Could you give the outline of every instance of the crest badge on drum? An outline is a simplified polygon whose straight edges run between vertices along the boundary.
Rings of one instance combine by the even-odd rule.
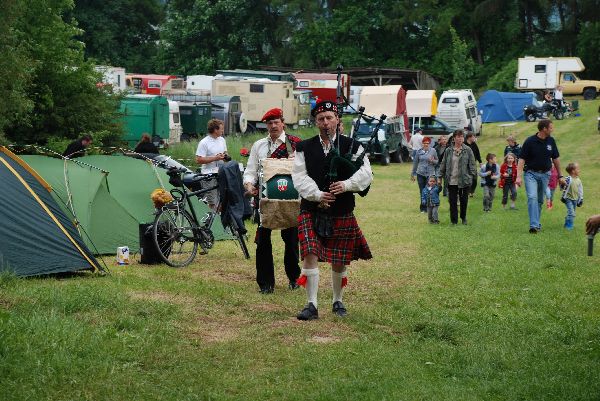
[[[287,190],[288,186],[288,180],[284,179],[280,179],[278,180],[277,181],[277,187],[280,192],[283,192]]]

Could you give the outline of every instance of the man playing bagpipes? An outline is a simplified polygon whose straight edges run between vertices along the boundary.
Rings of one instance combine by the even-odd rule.
[[[255,142],[251,149],[247,166],[243,176],[244,188],[255,197],[258,193],[259,169],[260,162],[266,158],[289,158],[294,157],[294,152],[297,144],[301,141],[298,137],[286,134],[284,130],[285,126],[282,109],[274,108],[266,112],[262,119],[267,124],[268,136]],[[274,266],[271,237],[271,229],[259,226],[255,237],[256,249],[256,268],[257,274],[256,279],[261,293],[266,294],[273,293],[275,284]],[[298,241],[298,232],[297,227],[290,227],[281,230],[281,237],[285,244],[284,264],[289,283],[289,288],[293,290],[299,287],[296,281],[300,275]]]
[[[366,191],[372,181],[372,172],[367,156],[361,166],[345,176],[331,171],[331,166],[340,161],[331,162],[341,155],[364,157],[364,153],[360,144],[345,136],[336,133],[339,122],[338,107],[334,102],[325,101],[317,104],[312,112],[320,132],[317,136],[301,142],[296,147],[296,153],[292,175],[293,183],[301,198],[298,232],[303,263],[302,275],[297,282],[306,288],[308,301],[305,307],[296,317],[300,320],[312,320],[318,318],[317,299],[319,276],[318,261],[327,262],[332,266],[333,314],[343,317],[347,312],[342,300],[343,290],[347,283],[346,267],[353,260],[372,258],[371,252],[353,214],[355,203],[354,192]]]

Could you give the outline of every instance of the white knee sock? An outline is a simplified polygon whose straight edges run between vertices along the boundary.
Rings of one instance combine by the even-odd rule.
[[[338,301],[342,301],[343,292],[343,288],[342,284],[343,280],[347,275],[346,269],[344,267],[344,271],[339,273],[333,270],[332,271],[332,281],[333,299],[333,303]]]
[[[307,298],[308,302],[314,304],[315,308],[318,308],[317,299],[319,279],[319,268],[313,268],[311,269],[302,269],[302,274],[306,276],[307,280],[306,284]]]

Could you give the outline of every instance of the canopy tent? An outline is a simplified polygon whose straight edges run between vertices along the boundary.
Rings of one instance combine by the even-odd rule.
[[[51,186],[36,173],[27,163],[4,147],[0,147],[0,180],[2,187],[0,194],[0,203],[3,209],[0,215],[0,271],[10,271],[19,276],[30,276],[86,270],[103,270],[81,238],[74,225],[51,195]]]
[[[388,85],[386,86],[367,86],[363,87],[360,96],[359,105],[365,107],[365,113],[372,116],[378,117],[382,114],[384,114],[388,117],[393,117],[405,113],[406,109],[406,92],[401,85]]]
[[[57,196],[69,206],[70,211],[77,219],[83,231],[82,235],[93,250],[100,254],[113,254],[119,246],[128,246],[133,253],[139,251],[139,225],[154,222],[154,208],[149,194],[155,189],[162,187],[168,190],[173,188],[168,182],[168,177],[163,169],[155,167],[152,163],[143,160],[122,156],[95,155],[82,157],[74,160],[66,160],[37,155],[22,157],[41,173],[45,180],[51,184]],[[214,238],[221,239],[227,237],[217,218],[213,227]],[[208,211],[208,207],[199,200],[194,206],[199,217]]]
[[[478,108],[482,114],[482,123],[497,122],[516,121],[525,119],[523,109],[526,105],[536,104],[536,95],[532,92],[523,93],[503,92],[499,92],[495,90],[488,90],[480,97],[477,103]]]
[[[406,96],[407,113],[409,117],[429,117],[437,114],[437,98],[434,90],[408,90]]]

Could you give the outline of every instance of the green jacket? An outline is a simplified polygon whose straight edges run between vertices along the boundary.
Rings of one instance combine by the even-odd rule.
[[[473,177],[476,176],[477,172],[476,160],[472,151],[469,147],[463,144],[462,147],[462,151],[459,157],[459,163],[458,168],[459,172],[458,183],[458,187],[461,188],[469,187],[472,183]],[[442,163],[440,167],[440,176],[445,178],[446,182],[450,183],[450,177],[452,166],[452,161],[454,157],[454,147],[449,147],[445,150]]]

